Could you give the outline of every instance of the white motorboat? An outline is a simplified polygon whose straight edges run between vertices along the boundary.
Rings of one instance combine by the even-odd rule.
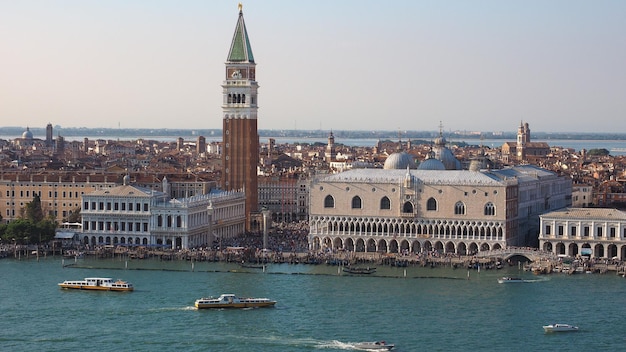
[[[216,298],[212,297],[198,299],[195,302],[195,307],[199,309],[214,308],[246,308],[269,307],[276,305],[276,301],[265,298],[242,298],[238,297],[233,294],[223,294]]]
[[[544,331],[547,332],[566,332],[577,331],[580,329],[576,326],[575,326],[567,324],[554,323],[556,324],[552,324],[544,326],[543,327]]]
[[[362,342],[356,343],[354,344],[354,348],[362,350],[384,350],[388,351],[394,348],[396,346],[393,344],[389,344],[384,341],[376,341],[374,342]]]
[[[498,283],[518,283],[523,282],[525,281],[521,278],[513,277],[503,277],[499,279],[498,278]]]

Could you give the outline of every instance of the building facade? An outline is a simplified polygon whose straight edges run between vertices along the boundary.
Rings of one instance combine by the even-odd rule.
[[[260,177],[259,182],[259,206],[271,212],[273,221],[285,222],[302,221],[307,219],[308,211],[308,185],[310,181],[303,176],[295,175],[281,176],[268,176]]]
[[[557,255],[563,255],[574,257],[585,255],[595,258],[617,259],[622,260],[626,259],[626,213],[617,209],[605,208],[566,208],[547,213],[540,216],[541,230],[539,237],[541,249],[552,252]]]
[[[243,193],[218,191],[181,199],[172,199],[167,192],[161,192],[128,184],[129,179],[127,176],[123,185],[111,188],[99,190],[83,195],[81,212],[82,220],[82,243],[90,245],[115,245],[156,246],[174,249],[184,249],[209,246],[220,239],[234,237],[244,231],[245,217],[245,199]]]
[[[91,173],[50,171],[46,172],[28,172],[16,171],[14,172],[0,172],[0,212],[3,222],[7,223],[19,218],[22,210],[37,194],[40,198],[44,215],[53,217],[59,223],[66,222],[71,215],[81,209],[81,197],[96,190],[113,188],[122,184],[124,175],[116,173]],[[190,178],[188,174],[180,175],[148,175],[135,173],[129,176],[134,185],[155,191],[164,191],[165,184],[169,197],[181,199],[211,193],[216,187],[216,181],[209,181],[196,177]]]
[[[244,191],[246,195],[246,210],[249,228],[252,220],[250,214],[258,212],[258,192],[257,169],[259,158],[259,140],[257,126],[257,113],[258,107],[257,94],[258,84],[255,79],[255,63],[244,20],[241,5],[239,5],[239,15],[226,64],[225,79],[222,85],[223,91],[223,103],[222,108],[223,114],[222,189],[229,191]]]
[[[538,214],[571,205],[571,180],[533,166],[522,166],[502,170],[480,171],[452,170],[398,170],[364,169],[347,171],[313,180],[310,189],[310,224],[309,245],[311,250],[343,249],[351,251],[389,253],[435,251],[465,255],[488,250],[529,245],[529,236],[533,230],[536,243],[540,226]]]

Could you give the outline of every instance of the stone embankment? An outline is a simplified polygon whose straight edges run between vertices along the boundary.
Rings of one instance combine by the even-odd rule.
[[[499,258],[480,258],[473,256],[463,256],[447,254],[442,255],[436,252],[413,254],[346,252],[348,251],[324,252],[294,252],[266,251],[252,248],[236,247],[228,247],[221,250],[213,249],[176,250],[139,247],[135,248],[119,246],[101,246],[94,249],[68,250],[57,252],[22,246],[5,246],[0,249],[0,258],[32,259],[42,257],[61,255],[65,258],[86,258],[103,259],[116,257],[140,260],[145,259],[156,259],[166,261],[227,262],[233,262],[248,265],[255,265],[273,263],[323,265],[367,265],[405,267],[425,267],[434,268],[443,267],[490,270],[511,266],[520,267],[535,274],[546,274],[563,273],[567,274],[588,273],[615,273],[621,276],[626,276],[626,265],[623,261],[580,258],[569,260],[555,259],[521,263],[503,260]]]

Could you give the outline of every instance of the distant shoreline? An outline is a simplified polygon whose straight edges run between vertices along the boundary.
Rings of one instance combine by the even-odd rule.
[[[76,137],[94,139],[135,139],[140,138],[156,140],[174,138],[194,139],[200,136],[210,139],[217,138],[222,139],[222,129],[174,129],[162,128],[158,129],[99,128],[69,127],[53,126],[53,136]],[[397,131],[331,130],[336,139],[376,139],[398,141],[396,140],[421,139],[430,140],[439,136],[440,131],[422,131],[412,130]],[[626,140],[626,133],[574,132],[542,132],[532,131],[533,140]],[[442,131],[445,138],[453,140],[468,140],[495,139],[504,141],[508,140],[515,141],[518,131]],[[259,138],[279,138],[308,139],[327,138],[330,130],[290,130],[258,129]],[[0,139],[13,139],[21,135],[27,127],[13,126],[0,127]],[[28,127],[36,138],[45,138],[46,132],[45,127]]]

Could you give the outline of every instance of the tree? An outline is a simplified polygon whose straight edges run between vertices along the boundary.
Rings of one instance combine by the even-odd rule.
[[[35,227],[33,223],[29,220],[25,219],[18,219],[13,221],[7,225],[3,238],[8,242],[11,242],[14,238],[17,243],[23,243],[21,244],[31,243],[32,238],[35,233]]]
[[[25,218],[29,220],[33,223],[37,223],[43,220],[44,218],[41,202],[39,195],[35,193],[34,197],[32,201],[26,204]]]
[[[592,156],[608,156],[610,153],[610,151],[604,148],[600,148],[598,149],[590,149],[587,153],[587,155]]]
[[[36,224],[36,230],[38,238],[32,240],[32,242],[45,243],[53,240],[55,235],[57,226],[56,222],[52,221],[48,219],[45,219]]]
[[[67,219],[68,222],[73,223],[80,223],[81,221],[80,207],[79,209],[78,207],[72,211],[70,211],[70,213]]]

